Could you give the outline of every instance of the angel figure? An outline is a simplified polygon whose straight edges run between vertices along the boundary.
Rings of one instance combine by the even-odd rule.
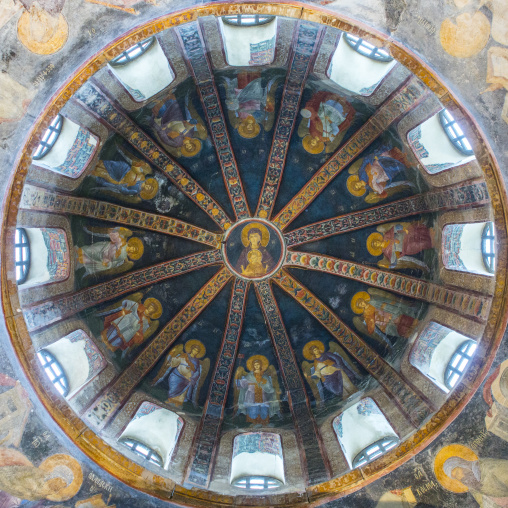
[[[210,366],[210,362],[209,358],[202,359],[206,353],[206,349],[203,343],[198,340],[193,339],[186,342],[185,345],[180,344],[171,349],[155,378],[152,384],[154,386],[162,382],[168,377],[168,398],[166,403],[181,407],[185,401],[191,402],[195,408],[198,404],[200,390],[207,376]]]
[[[155,178],[149,177],[153,172],[149,164],[141,160],[134,158],[130,158],[120,148],[116,148],[122,160],[101,160],[90,174],[95,178],[98,185],[90,190],[101,193],[106,196],[112,196],[131,204],[139,203],[143,200],[150,200],[155,197],[159,189],[159,183]]]
[[[167,100],[159,102],[152,110],[152,115],[151,124],[155,131],[155,135],[165,148],[175,157],[192,157],[196,155],[201,151],[202,145],[202,140],[207,140],[207,132],[204,121],[199,115],[193,105],[188,93],[185,98],[183,111],[175,96],[171,94]]]
[[[420,222],[399,222],[384,224],[377,227],[377,232],[370,234],[367,240],[367,248],[369,253],[374,256],[384,256],[377,262],[378,266],[382,268],[399,269],[417,269],[428,272],[430,268],[423,262],[413,256],[425,250],[434,248],[434,233],[433,228],[429,228],[424,224]]]
[[[305,107],[299,112],[302,117],[298,129],[298,135],[302,138],[302,145],[307,152],[313,154],[318,154],[325,150],[325,153],[330,153],[335,151],[342,140],[355,115],[355,110],[348,101],[336,94],[324,91],[318,91],[306,102]]]
[[[116,275],[130,270],[134,265],[134,260],[140,259],[144,252],[144,245],[140,238],[132,237],[132,231],[124,227],[106,228],[85,228],[85,230],[97,237],[109,239],[105,241],[94,242],[90,245],[86,245],[81,247],[76,247],[77,269],[84,267],[85,271],[85,277],[99,273],[102,275]]]
[[[153,334],[158,327],[159,323],[158,319],[162,314],[162,304],[155,298],[148,298],[142,303],[143,294],[138,292],[111,306],[104,311],[97,314],[100,317],[104,317],[104,328],[101,336],[108,348],[114,353],[119,348],[122,352],[122,359],[131,348],[136,347]]]
[[[358,390],[352,381],[360,381],[361,377],[359,372],[350,362],[345,352],[340,345],[335,342],[329,342],[329,351],[325,353],[325,347],[322,341],[314,340],[307,343],[303,349],[303,356],[307,361],[302,362],[302,367],[305,378],[309,384],[317,405],[321,407],[326,399],[335,396],[343,400],[348,398],[352,394]]]
[[[249,358],[246,363],[248,373],[241,365],[236,371],[233,385],[234,391],[234,406],[238,408],[236,415],[245,414],[247,422],[255,424],[268,425],[271,416],[280,415],[280,394],[281,392],[276,371],[273,365],[271,365],[266,357],[262,355],[254,355]]]
[[[388,292],[374,288],[369,288],[368,291],[361,291],[352,296],[351,307],[354,313],[360,315],[353,318],[353,323],[360,332],[389,348],[393,345],[389,337],[400,337],[408,339],[415,329],[418,323],[419,306],[395,296]]]
[[[274,123],[275,107],[275,94],[279,80],[276,76],[267,82],[266,88],[262,86],[261,72],[241,72],[234,78],[223,77],[226,90],[226,105],[230,122],[242,137],[248,139],[256,137],[260,132],[262,126],[266,132],[270,131]]]
[[[409,166],[406,155],[396,147],[391,149],[387,146],[383,146],[354,163],[348,170],[349,176],[346,183],[348,191],[354,196],[358,197],[365,196],[364,201],[370,204],[374,204],[389,197],[415,187],[414,184],[406,180],[392,182],[394,178],[400,174],[404,175],[404,172]]]

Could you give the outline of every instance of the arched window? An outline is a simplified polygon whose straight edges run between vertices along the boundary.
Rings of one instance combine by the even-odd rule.
[[[467,340],[458,347],[447,366],[444,377],[445,384],[448,389],[451,390],[456,386],[464,374],[477,348],[477,343],[472,340]]]
[[[15,234],[15,258],[16,280],[17,284],[23,284],[27,279],[30,266],[30,247],[27,235],[23,228],[17,228]]]
[[[257,490],[272,489],[277,488],[283,485],[280,481],[274,478],[265,477],[257,476],[246,476],[248,477],[243,477],[235,481],[232,485],[239,488],[250,490]]]
[[[143,54],[152,46],[155,41],[155,37],[151,37],[147,39],[136,44],[123,52],[118,56],[110,61],[110,65],[115,66],[121,66],[126,64],[134,60],[139,57]]]
[[[483,261],[486,268],[490,273],[495,273],[495,234],[494,225],[491,221],[484,226],[482,234],[482,251]]]
[[[377,61],[386,62],[391,62],[393,59],[385,49],[378,48],[364,40],[358,37],[351,34],[344,34],[345,39],[349,46],[362,55]]]
[[[443,109],[439,114],[441,124],[448,137],[454,146],[464,155],[473,155],[472,147],[461,128],[447,109]]]
[[[48,377],[61,395],[67,396],[69,392],[69,384],[65,373],[57,359],[48,351],[43,349],[38,352],[37,356]]]
[[[352,467],[355,468],[360,467],[374,460],[396,446],[399,441],[395,437],[389,436],[379,440],[363,449],[353,460]]]
[[[156,452],[147,446],[140,442],[132,439],[123,439],[119,441],[124,445],[131,449],[134,453],[138,455],[144,459],[160,467],[163,467],[163,461],[160,455]]]
[[[267,15],[261,15],[257,14],[253,15],[245,15],[240,14],[234,15],[223,16],[222,19],[227,24],[235,26],[257,26],[266,24],[270,22],[275,19],[275,16]]]
[[[42,159],[46,155],[47,155],[56,142],[61,132],[63,126],[64,120],[62,115],[58,114],[53,120],[48,128],[45,132],[37,148],[32,157],[34,160],[38,160]]]

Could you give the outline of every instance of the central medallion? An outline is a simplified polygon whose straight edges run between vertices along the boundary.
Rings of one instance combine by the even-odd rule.
[[[222,249],[225,262],[229,269],[236,275],[242,278],[252,280],[260,280],[270,277],[280,268],[284,260],[285,250],[284,240],[281,232],[268,221],[257,218],[255,219],[246,219],[238,222],[231,226],[226,233]]]

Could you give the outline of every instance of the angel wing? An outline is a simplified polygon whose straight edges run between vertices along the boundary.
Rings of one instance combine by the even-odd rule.
[[[240,390],[237,385],[237,381],[247,375],[247,373],[244,368],[241,366],[236,370],[233,382],[234,396],[234,407],[238,407],[238,401],[240,393]]]
[[[201,373],[197,389],[195,398],[196,402],[200,399],[199,398],[200,391],[207,377],[209,371],[210,365],[210,360],[209,358],[205,358],[200,362],[201,366]]]
[[[330,341],[328,345],[329,347],[329,351],[340,355],[349,368],[353,371],[360,377],[361,377],[360,371],[353,362],[352,363],[344,349],[336,342]]]
[[[153,334],[158,327],[159,325],[159,320],[151,320],[151,322],[148,329],[145,332],[143,336],[144,336],[144,339],[146,339]]]
[[[392,349],[392,345],[387,335],[380,330],[376,327],[372,335],[367,329],[367,327],[361,317],[355,316],[353,319],[353,323],[357,330],[362,334],[369,337],[378,343],[390,350]]]
[[[274,388],[277,400],[280,401],[280,397],[281,391],[280,387],[276,370],[274,366],[270,364],[266,370],[266,374],[271,377],[272,385]]]
[[[416,258],[409,256],[403,256],[397,260],[396,266],[391,269],[413,269],[420,270],[426,273],[428,273],[430,270],[429,266],[424,262]],[[377,263],[380,268],[390,268],[390,264],[387,258],[383,257],[384,258]]]
[[[349,167],[348,172],[350,175],[358,173],[361,166],[364,158],[360,158],[360,159],[356,161]]]
[[[183,344],[180,344],[171,349],[154,379],[151,384],[154,386],[159,383],[165,378],[168,373],[171,366],[172,359],[179,354],[183,353]]]
[[[203,120],[195,108],[190,98],[190,93],[185,96],[185,106],[190,116],[189,120],[195,120],[196,124],[196,129],[199,139],[204,140],[208,137],[206,128]]]
[[[339,145],[343,139],[346,133],[347,129],[342,129],[338,134],[332,141],[326,144],[325,153],[328,153],[335,152]]]
[[[136,195],[126,195],[119,192],[115,192],[111,190],[102,188],[97,188],[97,187],[93,189],[94,193],[98,193],[107,198],[112,198],[120,200],[127,204],[139,204],[142,200],[140,196]]]
[[[302,369],[304,373],[304,376],[308,383],[310,387],[317,405],[320,406],[323,402],[320,394],[318,385],[316,380],[311,375],[311,369],[313,365],[312,363],[303,360],[302,365]]]
[[[96,276],[100,276],[101,278],[106,275],[109,276],[118,275],[122,273],[128,272],[134,266],[134,262],[129,260],[125,260],[123,264],[114,268],[93,273],[85,275],[82,280],[87,280]]]
[[[141,292],[137,292],[130,295],[122,298],[122,299],[115,302],[104,309],[104,310],[97,314],[97,316],[104,316],[111,313],[111,311],[115,310],[122,306],[122,302],[125,300],[130,300],[134,302],[139,302],[143,297],[143,293]]]
[[[122,235],[128,238],[133,235],[132,231],[127,228],[123,227],[111,227],[89,226],[84,226],[84,230],[88,233],[93,235],[107,237],[109,238],[109,234],[117,230],[121,229]]]
[[[396,194],[408,189],[415,188],[414,184],[408,181],[403,181],[401,182],[397,182],[385,188],[385,192],[381,195],[371,191],[365,198],[365,202],[372,204],[378,203],[380,201],[388,198]]]
[[[402,227],[406,228],[412,223],[408,222],[394,222],[390,223],[382,224],[376,228],[377,231],[381,233],[385,233],[392,228],[397,225],[401,225]]]
[[[404,306],[413,306],[413,302],[405,300],[405,299],[398,297],[391,293],[377,288],[370,288],[366,291],[371,295],[371,298],[378,302],[384,303],[395,304],[400,304]]]

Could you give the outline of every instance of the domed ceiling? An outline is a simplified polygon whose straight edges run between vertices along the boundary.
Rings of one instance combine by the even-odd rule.
[[[435,76],[399,45],[350,22],[310,14],[300,19],[300,8],[275,4],[261,8],[245,7],[242,12],[278,16],[257,27],[229,25],[220,16],[238,12],[220,5],[160,18],[121,37],[85,64],[43,110],[22,153],[9,201],[6,237],[10,246],[17,227],[24,230],[30,242],[31,258],[27,282],[17,286],[14,253],[5,251],[4,304],[16,321],[8,325],[16,352],[43,404],[70,438],[94,460],[128,484],[164,499],[177,492],[181,503],[296,504],[309,500],[318,503],[361,487],[411,458],[451,422],[485,376],[502,333],[501,286],[496,290],[496,275],[505,271],[504,194],[499,190],[493,158],[473,120]],[[230,482],[234,438],[247,432],[281,436],[285,480],[269,494],[241,491]],[[143,408],[163,408],[179,416],[174,446],[165,465],[149,462],[128,448],[121,438]],[[466,370],[451,386],[432,378],[432,326],[474,342],[478,346]],[[381,456],[356,466],[350,444],[371,431],[368,423],[346,423],[348,407],[360,415],[379,414],[378,439],[386,423],[396,445]],[[445,107],[472,145],[473,157],[456,150],[452,162],[431,154],[453,151],[443,123],[428,127]],[[79,331],[91,340],[86,351],[91,368],[80,384],[75,379],[81,367],[71,348],[64,354],[54,343]],[[466,237],[463,227],[478,224],[496,231],[496,271],[481,264],[481,235]],[[39,362],[43,350],[59,360],[68,385],[60,395]],[[57,114],[63,117],[58,140],[40,160],[31,158]],[[382,57],[356,67],[354,43],[359,36]],[[135,442],[152,433],[170,433],[163,423],[134,432]],[[58,164],[48,157],[62,147],[64,134],[72,139]],[[275,27],[275,37],[259,40],[251,32]],[[228,63],[248,51],[250,61],[237,66]],[[455,348],[440,351],[442,364],[448,364]]]

